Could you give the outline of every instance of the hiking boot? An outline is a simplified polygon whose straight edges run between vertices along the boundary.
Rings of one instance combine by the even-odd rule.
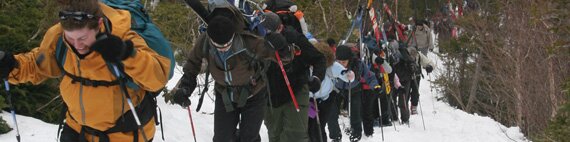
[[[411,115],[416,115],[417,113],[417,106],[411,106],[410,111],[411,109]]]

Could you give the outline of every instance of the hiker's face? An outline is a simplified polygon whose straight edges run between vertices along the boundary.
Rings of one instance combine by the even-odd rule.
[[[337,60],[337,62],[341,64],[343,67],[347,68],[348,66],[349,60]]]
[[[64,30],[65,40],[76,49],[79,54],[83,55],[89,53],[91,45],[96,41],[96,36],[99,30],[95,29],[90,29],[87,27],[83,27],[85,28],[68,31]]]

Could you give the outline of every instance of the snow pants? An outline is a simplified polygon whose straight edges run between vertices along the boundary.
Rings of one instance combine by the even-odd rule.
[[[261,140],[259,133],[262,123],[264,114],[264,110],[266,106],[267,100],[267,90],[261,90],[260,92],[247,100],[246,105],[238,109],[237,103],[233,103],[235,110],[233,111],[227,112],[224,106],[224,103],[221,94],[216,92],[215,108],[214,121],[214,134],[213,141],[216,142],[260,142]],[[238,124],[240,129],[238,134],[236,126],[238,126]]]
[[[318,109],[318,113],[320,125],[320,128],[317,123],[317,119],[315,118],[309,118],[309,127],[308,132],[310,139],[311,142],[320,142],[318,136],[319,138],[319,133],[318,135],[319,130],[317,129],[320,129],[321,134],[323,142],[327,142],[327,134],[325,130],[325,127],[332,112],[333,103],[335,102],[332,97],[330,97],[326,100],[322,101],[319,99],[317,99]]]
[[[362,110],[361,116],[362,118],[362,127],[366,136],[373,135],[374,131],[373,126],[375,118],[377,117],[378,111],[378,100],[377,94],[373,92],[375,91],[369,90],[363,90],[362,93],[362,104],[361,102]]]

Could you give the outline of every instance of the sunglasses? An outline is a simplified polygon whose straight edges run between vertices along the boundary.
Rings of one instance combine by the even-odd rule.
[[[96,17],[92,14],[90,14],[83,12],[79,12],[81,11],[75,12],[61,11],[60,10],[59,15],[60,20],[66,20],[70,18],[75,19],[73,20],[81,21],[87,19],[92,19]]]
[[[214,46],[218,48],[225,48],[231,46],[233,42],[233,40],[235,36],[235,35],[236,34],[232,35],[231,39],[227,42],[223,44],[219,44],[215,42],[210,38],[210,43]]]

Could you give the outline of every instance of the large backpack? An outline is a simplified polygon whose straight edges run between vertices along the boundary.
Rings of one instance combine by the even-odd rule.
[[[296,5],[293,1],[289,0],[269,0],[266,2],[266,6],[267,6],[265,11],[271,11],[275,13],[279,16],[282,21],[283,25],[286,25],[294,27],[298,32],[303,33],[303,31],[300,20],[303,16],[303,14],[300,10],[292,11],[291,12],[290,7]]]
[[[146,43],[149,47],[160,55],[170,59],[170,71],[168,74],[168,79],[172,78],[175,65],[175,61],[173,51],[168,40],[164,36],[156,25],[152,22],[150,17],[139,0],[100,0],[104,3],[112,8],[126,10],[130,12],[131,18],[131,29],[144,39]],[[75,81],[79,81],[84,84],[91,86],[110,86],[119,85],[118,81],[121,77],[117,77],[117,80],[110,82],[106,81],[90,80],[72,75],[63,70],[63,66],[65,63],[65,54],[68,50],[63,43],[63,37],[60,37],[56,45],[56,58],[58,65],[64,74],[69,76]],[[134,109],[139,113],[139,118],[142,124],[147,124],[154,116],[157,126],[159,118],[156,112],[157,105],[155,97],[159,95],[161,92],[147,92],[146,95],[140,104]],[[123,132],[136,131],[138,128],[133,119],[132,113],[125,112],[125,114],[118,119],[123,121],[117,121],[116,125],[103,133]],[[139,90],[141,88],[133,82],[131,78],[123,72],[121,76],[125,76],[127,86],[135,90]],[[59,129],[62,129],[63,118],[65,118],[65,114],[67,111],[67,107],[64,103],[60,120],[61,118]],[[104,23],[108,34],[112,32],[111,23],[105,18]],[[108,67],[111,72],[114,72],[112,64],[106,61]],[[58,138],[59,134],[60,130],[58,130]],[[136,134],[134,138],[138,138]],[[164,139],[164,134],[161,138]]]

